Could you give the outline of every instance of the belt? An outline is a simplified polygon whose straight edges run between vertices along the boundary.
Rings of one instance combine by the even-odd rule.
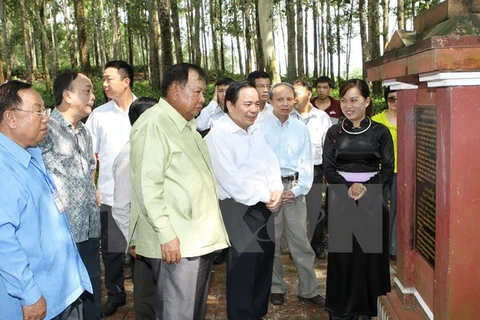
[[[282,181],[283,182],[287,182],[294,181],[298,179],[298,172],[295,173],[287,176],[283,176],[281,177]]]

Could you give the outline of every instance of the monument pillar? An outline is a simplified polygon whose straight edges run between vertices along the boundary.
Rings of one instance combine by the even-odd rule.
[[[457,319],[480,319],[480,257],[477,247],[480,240],[480,201],[480,106],[480,0],[448,0],[424,12],[414,19],[415,31],[396,31],[383,56],[367,63],[368,81],[380,81],[398,91],[398,146],[397,271],[392,292],[378,299],[379,319],[434,319],[438,320]]]

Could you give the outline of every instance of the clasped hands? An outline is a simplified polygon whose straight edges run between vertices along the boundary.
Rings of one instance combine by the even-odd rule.
[[[354,200],[358,200],[364,196],[366,194],[367,190],[367,189],[364,184],[360,183],[353,183],[348,190],[348,196]]]

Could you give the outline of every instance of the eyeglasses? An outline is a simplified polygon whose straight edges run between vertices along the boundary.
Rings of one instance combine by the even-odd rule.
[[[397,98],[392,96],[393,97],[388,97],[387,100],[389,103],[393,103],[397,102]]]
[[[258,84],[260,85],[256,85],[255,87],[261,89],[265,89],[270,90],[272,87],[272,85]]]
[[[41,111],[33,111],[25,110],[17,108],[14,108],[14,110],[26,112],[34,114],[40,115],[42,120],[45,119],[46,116],[50,116],[51,110],[52,109],[44,109],[44,110],[40,112]]]

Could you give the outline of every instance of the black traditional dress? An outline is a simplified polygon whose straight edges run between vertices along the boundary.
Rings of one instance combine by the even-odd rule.
[[[324,174],[330,187],[329,206],[329,246],[326,293],[326,309],[331,312],[343,317],[360,315],[377,316],[377,297],[391,291],[389,271],[388,232],[388,211],[382,204],[381,187],[387,185],[393,174],[394,156],[392,139],[388,128],[365,117],[358,128],[354,128],[351,122],[347,119],[333,126],[328,130],[324,144],[323,161]],[[352,217],[364,219],[376,219],[378,230],[377,253],[365,253],[359,242],[359,238],[354,234],[344,238],[343,232],[339,235],[350,244],[351,250],[344,252],[331,252],[330,248],[338,243],[339,238],[331,224],[335,220],[333,215],[354,209],[361,202],[363,208],[379,208],[379,214],[375,217],[368,212],[364,215],[352,216],[347,214],[341,217]],[[366,194],[357,202],[349,197],[347,191],[354,182],[362,182],[367,188]],[[347,219],[342,220],[346,228],[353,223]],[[358,181],[353,177],[367,176],[367,180]],[[365,225],[370,225],[370,220]]]

